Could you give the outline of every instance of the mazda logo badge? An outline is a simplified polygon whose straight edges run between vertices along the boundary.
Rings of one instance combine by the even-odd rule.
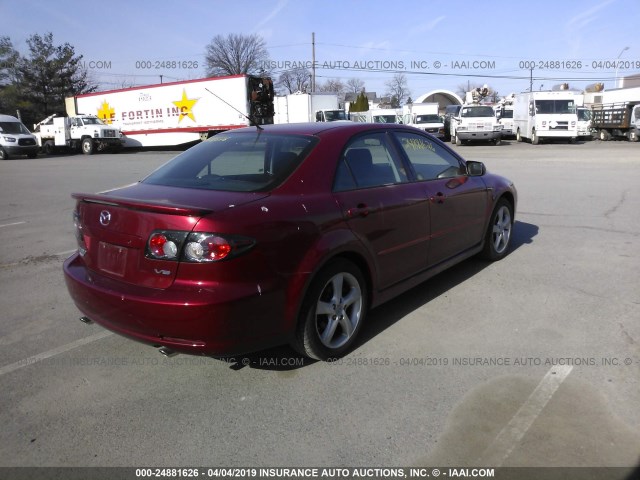
[[[111,220],[111,215],[109,211],[105,210],[104,210],[100,212],[99,220],[100,224],[104,226],[108,226]]]

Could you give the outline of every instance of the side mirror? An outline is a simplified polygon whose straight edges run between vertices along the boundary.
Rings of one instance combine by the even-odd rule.
[[[467,171],[468,176],[483,176],[486,172],[486,168],[483,162],[473,161],[466,161]]]

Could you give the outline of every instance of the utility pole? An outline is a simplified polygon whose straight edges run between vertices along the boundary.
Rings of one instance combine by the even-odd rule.
[[[529,91],[532,92],[533,92],[533,67],[531,67],[530,70],[530,87]]]
[[[620,88],[620,86],[618,80],[618,71],[619,63],[618,61],[624,52],[630,48],[629,46],[625,46],[620,52],[616,60],[615,73],[614,88]]]
[[[316,80],[316,70],[315,49],[315,32],[312,32],[312,73],[311,92],[313,93],[315,92]]]

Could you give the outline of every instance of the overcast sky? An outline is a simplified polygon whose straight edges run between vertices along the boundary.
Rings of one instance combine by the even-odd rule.
[[[640,73],[639,0],[587,0],[579,1],[539,0],[535,2],[504,1],[344,1],[267,0],[259,2],[198,0],[178,2],[162,0],[92,2],[64,0],[0,0],[1,35],[9,36],[17,50],[26,53],[26,40],[31,34],[53,32],[55,44],[68,42],[81,54],[101,90],[121,87],[125,84],[143,85],[169,81],[205,77],[204,54],[206,46],[216,34],[259,34],[265,39],[275,76],[293,63],[311,62],[313,31],[316,43],[317,80],[362,78],[368,91],[385,92],[385,83],[396,71],[405,72],[413,99],[435,89],[456,90],[459,84],[487,83],[503,95],[528,89],[533,65],[534,89],[547,88],[564,81],[577,88],[601,81],[611,89],[616,75],[616,59],[622,60],[617,72],[619,76]]]

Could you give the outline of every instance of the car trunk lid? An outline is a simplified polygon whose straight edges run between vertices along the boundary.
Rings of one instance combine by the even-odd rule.
[[[256,193],[185,190],[180,188],[151,186],[139,184],[100,194],[90,194],[76,193],[71,196],[77,200],[76,222],[83,260],[89,269],[111,278],[137,285],[161,289],[166,288],[172,284],[178,269],[179,261],[150,258],[145,255],[148,240],[153,232],[164,231],[191,232],[201,217],[229,208],[245,204],[266,197],[267,193]]]

